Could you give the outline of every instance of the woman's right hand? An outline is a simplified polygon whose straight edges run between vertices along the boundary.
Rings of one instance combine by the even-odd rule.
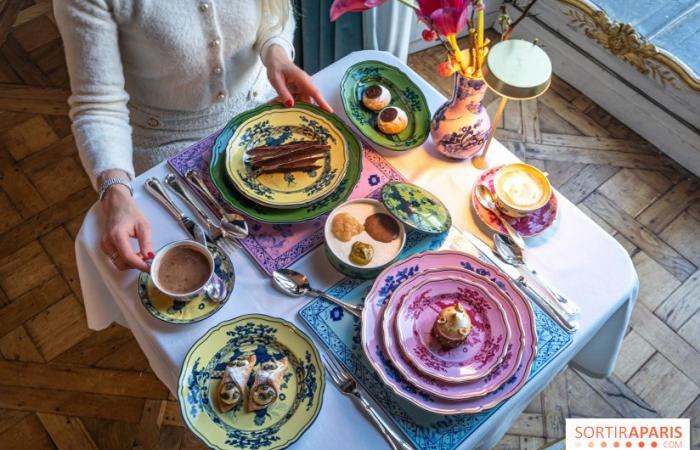
[[[148,271],[149,267],[145,260],[154,258],[152,245],[150,224],[136,205],[127,187],[120,185],[112,185],[106,191],[102,201],[103,210],[106,217],[105,229],[101,241],[101,249],[119,270],[136,269],[143,271]],[[134,238],[138,240],[140,252],[134,251],[130,241]]]

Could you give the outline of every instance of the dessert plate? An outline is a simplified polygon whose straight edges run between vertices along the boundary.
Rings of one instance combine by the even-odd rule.
[[[285,448],[296,441],[313,422],[320,411],[324,388],[324,370],[317,352],[310,340],[303,332],[287,321],[260,314],[242,316],[223,322],[210,330],[193,345],[185,358],[179,378],[177,392],[182,416],[187,427],[210,448],[227,449],[272,450]],[[218,386],[228,362],[249,354],[255,354],[259,364],[273,358],[278,359],[287,356],[289,367],[284,375],[278,400],[267,408],[254,412],[248,412],[241,404],[225,414],[218,411],[214,397],[218,395]]]
[[[381,188],[381,200],[392,215],[409,227],[426,233],[435,234],[446,232],[450,227],[452,223],[451,215],[443,203],[431,193],[420,187],[406,182],[388,182]]]
[[[408,361],[407,355],[414,348],[403,348],[398,335],[398,328],[405,324],[399,324],[398,311],[404,303],[417,308],[421,306],[410,298],[412,291],[425,282],[428,277],[435,276],[434,272],[427,276],[423,272],[398,287],[391,296],[384,312],[382,327],[384,347],[395,368],[411,383],[425,393],[450,401],[466,400],[483,396],[498,389],[501,385],[512,377],[516,371],[524,350],[522,346],[523,333],[517,312],[504,293],[500,295],[499,302],[503,303],[503,315],[500,319],[507,324],[512,323],[515,329],[504,343],[503,349],[505,353],[496,357],[501,360],[490,369],[486,376],[466,382],[449,382],[429,376]],[[468,289],[481,299],[499,292],[495,284],[472,273]],[[440,275],[446,277],[465,276],[458,268],[454,271],[443,269]],[[471,306],[468,310],[466,302],[461,302],[470,313],[471,318],[474,311]],[[489,294],[479,287],[489,285]],[[415,344],[406,342],[407,344],[420,347],[421,343]],[[420,325],[425,326],[425,320],[422,320]],[[484,320],[481,315],[475,319]],[[456,300],[452,295],[451,304]],[[459,347],[460,351],[466,347]]]
[[[368,139],[374,143],[389,150],[400,151],[405,151],[421,145],[429,136],[431,115],[425,97],[422,92],[408,76],[396,67],[377,61],[361,61],[347,69],[341,81],[341,96],[346,114],[356,128]],[[362,103],[362,96],[366,88],[374,84],[380,84],[387,88],[391,95],[390,105],[400,108],[405,112],[408,118],[408,124],[403,131],[395,135],[388,135],[378,131],[376,120],[378,113],[367,109]]]
[[[234,289],[235,279],[234,267],[228,255],[215,245],[209,244],[208,247],[214,258],[215,272],[224,283],[229,294],[224,301],[218,302],[210,300],[207,294],[203,294],[193,300],[186,302],[175,300],[159,291],[152,282],[149,273],[140,272],[137,284],[139,299],[148,312],[158,319],[169,323],[184,324],[197,322],[206,319],[221,309],[230,297]]]
[[[489,374],[504,359],[511,335],[506,309],[510,310],[510,317],[517,316],[510,301],[496,285],[479,278],[466,270],[453,269],[433,272],[423,281],[407,293],[401,302],[395,317],[395,330],[400,350],[418,371],[432,378],[450,383],[462,383],[477,380]],[[443,347],[432,335],[433,326],[441,309],[460,303],[471,320],[472,329],[464,344],[452,349]],[[512,345],[518,345],[520,341],[516,340]],[[391,305],[387,308],[386,319]]]
[[[228,178],[226,166],[226,150],[229,141],[240,125],[253,117],[271,110],[278,110],[286,107],[279,104],[266,104],[240,114],[232,119],[224,128],[216,139],[211,151],[210,174],[213,183],[224,199],[231,207],[253,219],[267,223],[282,223],[286,224],[303,222],[314,219],[330,211],[348,198],[358,181],[362,168],[362,148],[358,140],[348,127],[336,116],[321,110],[316,106],[297,101],[294,107],[288,110],[295,110],[310,111],[323,117],[337,129],[343,136],[348,145],[347,149],[348,163],[346,174],[334,191],[325,197],[310,204],[293,208],[271,208],[260,205],[252,201],[237,191],[232,185]]]
[[[340,130],[319,113],[299,108],[269,109],[259,113],[240,124],[229,139],[226,150],[226,168],[229,179],[237,190],[247,198],[264,206],[275,208],[293,208],[313,203],[327,196],[337,188],[346,173],[349,161],[347,151],[348,144]],[[272,146],[290,143],[296,141],[318,141],[331,147],[328,154],[314,163],[321,168],[314,170],[269,173],[256,175],[246,160],[246,151],[259,146]]]
[[[534,314],[527,300],[510,281],[508,277],[495,268],[466,253],[455,251],[431,251],[414,255],[387,268],[379,275],[365,299],[361,328],[361,340],[363,349],[371,365],[375,368],[383,383],[398,395],[421,408],[439,414],[446,415],[468,413],[476,413],[493,407],[518,392],[527,380],[537,348],[537,336],[535,330]],[[499,389],[479,397],[465,400],[451,401],[426,393],[397,371],[382,344],[382,319],[386,303],[392,294],[400,285],[426,269],[436,267],[449,267],[464,268],[492,281],[507,294],[515,308],[519,320],[522,325],[521,348],[522,358],[518,357],[515,349],[509,348],[504,359],[487,377],[497,376],[513,364],[517,366],[516,372]],[[399,356],[397,363],[404,360]],[[511,330],[514,335],[516,326]]]
[[[502,214],[511,226],[523,237],[532,237],[542,233],[552,226],[556,220],[558,209],[558,201],[555,193],[552,189],[552,194],[548,203],[537,211],[524,217],[512,217]],[[508,235],[505,228],[494,214],[483,207],[476,198],[475,189],[472,189],[472,205],[477,214],[484,224],[494,231],[503,234]],[[482,184],[486,185],[493,194],[494,190],[493,178],[495,174],[501,166],[497,166],[486,171],[480,176],[475,185]]]

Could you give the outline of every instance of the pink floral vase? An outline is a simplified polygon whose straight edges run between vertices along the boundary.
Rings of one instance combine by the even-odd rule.
[[[481,151],[488,137],[491,123],[486,109],[481,103],[485,94],[487,86],[483,80],[465,77],[455,73],[453,97],[438,109],[432,118],[431,127],[431,136],[438,152],[449,158],[456,159],[467,159]]]

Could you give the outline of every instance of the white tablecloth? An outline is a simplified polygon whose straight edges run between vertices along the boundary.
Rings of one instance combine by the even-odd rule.
[[[556,225],[544,235],[528,241],[529,264],[582,307],[581,328],[569,346],[508,402],[508,407],[501,408],[462,444],[462,449],[489,448],[497,442],[535,395],[570,362],[593,376],[606,376],[612,371],[637,292],[638,280],[628,254],[616,241],[572,204],[560,195],[560,212]],[[238,275],[233,296],[220,312],[199,323],[180,325],[165,323],[151,316],[139,302],[136,292],[137,271],[117,272],[99,248],[102,220],[99,208],[93,207],[86,217],[76,242],[77,258],[88,323],[92,329],[101,329],[116,321],[130,328],[158,377],[175,393],[181,364],[190,346],[209,329],[221,321],[246,313],[263,313],[278,316],[297,324],[314,336],[301,322],[297,314],[304,300],[288,298],[273,289],[269,280],[243,250],[231,255]],[[468,201],[470,189],[479,172],[468,162],[448,161],[437,156],[429,139],[423,147],[402,153],[383,152],[384,156],[409,180],[431,191],[446,203],[458,228],[470,231],[485,239],[485,230],[476,222]],[[329,382],[324,395],[323,407],[317,420],[293,447],[307,449],[327,448],[331,442],[335,449],[386,448],[380,435],[358,409]],[[363,50],[347,56],[315,75],[313,80],[340,117],[345,118],[339,94],[339,82],[346,69],[356,62],[374,59],[398,66],[423,90],[432,112],[445,101],[444,97],[410,69],[388,53]],[[142,181],[149,176],[164,177],[168,171],[164,163],[135,179],[135,199],[153,225],[154,248],[187,236],[170,215],[143,190]],[[295,264],[294,268],[308,274],[316,286],[327,288],[342,277],[329,266],[320,247]],[[515,156],[494,140],[491,150],[491,164],[517,160]]]

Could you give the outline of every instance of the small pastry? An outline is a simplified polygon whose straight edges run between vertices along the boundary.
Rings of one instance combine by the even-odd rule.
[[[364,90],[362,97],[362,102],[369,110],[378,111],[388,106],[391,100],[391,95],[388,89],[381,85],[371,85]]]
[[[398,107],[390,106],[380,111],[377,118],[377,125],[380,131],[386,134],[397,134],[403,131],[408,126],[408,119],[406,113]]]
[[[349,259],[353,264],[360,266],[364,266],[368,264],[372,259],[374,255],[374,251],[373,247],[369,244],[357,241],[353,244],[350,252]]]
[[[455,348],[465,342],[472,329],[470,317],[461,304],[457,304],[446,307],[440,311],[432,329],[432,334],[441,345],[447,348]]]
[[[240,358],[234,361],[229,362],[224,370],[224,374],[219,384],[218,407],[221,413],[226,413],[242,402],[244,397],[244,391],[251,373],[256,362],[256,355],[248,355],[250,356]]]
[[[272,359],[263,363],[256,373],[254,382],[250,389],[247,407],[248,411],[256,411],[266,408],[275,402],[279,396],[284,374],[288,366],[288,359],[285,357],[279,360]]]
[[[344,212],[340,212],[334,216],[331,225],[331,231],[334,236],[341,241],[348,242],[354,236],[362,232],[363,231],[363,227],[355,217],[348,213]]]
[[[376,213],[367,217],[364,224],[364,228],[370,236],[377,241],[385,243],[391,242],[399,237],[399,227],[395,219],[388,215],[383,213]]]

